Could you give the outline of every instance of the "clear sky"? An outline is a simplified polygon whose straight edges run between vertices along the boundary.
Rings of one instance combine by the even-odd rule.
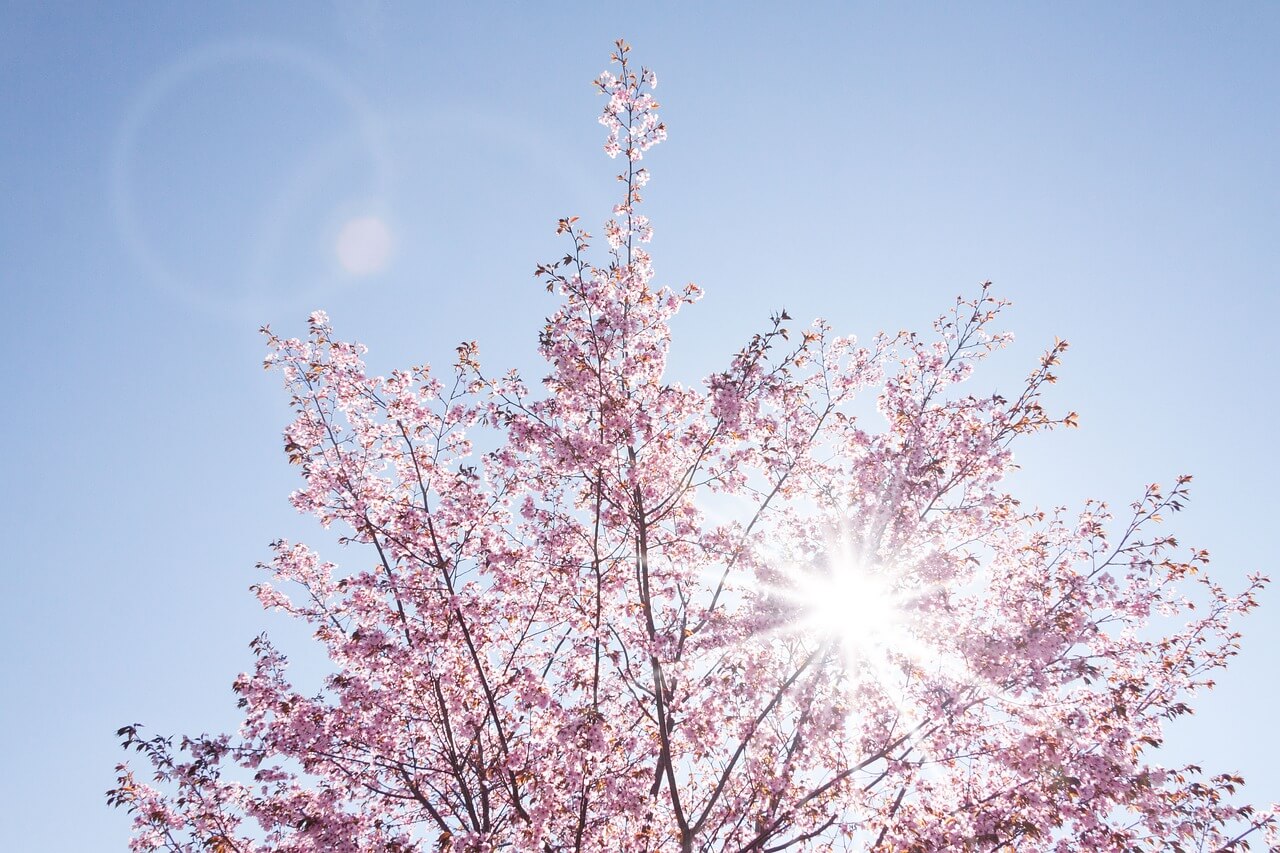
[[[300,633],[262,611],[247,590],[275,537],[308,538],[337,560],[366,558],[338,552],[285,502],[295,478],[280,448],[287,411],[277,375],[262,373],[259,324],[298,334],[310,309],[325,307],[340,334],[370,343],[373,370],[451,359],[457,341],[477,338],[487,365],[520,366],[535,375],[536,330],[553,305],[531,276],[535,263],[558,256],[557,216],[602,220],[616,191],[590,84],[620,35],[657,74],[670,140],[650,154],[654,262],[663,283],[703,285],[708,297],[677,320],[673,372],[687,382],[711,372],[780,306],[802,321],[822,314],[842,333],[920,327],[985,278],[1016,303],[1008,321],[1019,342],[974,380],[976,388],[1010,389],[1055,334],[1073,342],[1050,402],[1082,413],[1080,431],[1032,439],[1021,453],[1020,493],[1048,505],[1095,496],[1123,504],[1184,470],[1196,475],[1193,505],[1175,521],[1182,540],[1212,551],[1219,578],[1234,587],[1248,570],[1275,570],[1277,275],[1280,263],[1280,4],[785,4],[399,4],[346,0],[329,4],[3,4],[0,8],[0,337],[8,377],[3,402],[3,685],[0,795],[6,850],[122,850],[128,821],[102,803],[119,756],[113,730],[135,720],[164,732],[224,730],[237,721],[230,680],[251,662],[247,644],[263,627],[300,649]],[[1280,594],[1270,592],[1244,628],[1244,651],[1197,716],[1174,727],[1170,755],[1245,774],[1257,801],[1280,800],[1280,746],[1274,733]]]

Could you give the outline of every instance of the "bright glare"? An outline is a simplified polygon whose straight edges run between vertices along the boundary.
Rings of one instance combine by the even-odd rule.
[[[392,244],[391,234],[386,224],[377,216],[352,218],[342,227],[336,240],[335,251],[339,262],[346,271],[357,276],[371,275],[384,270],[390,259]]]
[[[884,580],[853,561],[843,561],[831,566],[825,572],[804,574],[796,578],[795,596],[805,613],[805,620],[809,628],[819,634],[839,639],[849,652],[865,654],[873,649],[892,644],[893,637],[901,631],[903,616],[899,598]]]

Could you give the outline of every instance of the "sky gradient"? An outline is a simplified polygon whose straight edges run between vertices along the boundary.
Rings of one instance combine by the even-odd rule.
[[[1182,542],[1210,550],[1219,580],[1235,588],[1248,571],[1274,572],[1277,276],[1280,256],[1280,4],[1239,4],[697,5],[634,8],[397,4],[347,0],[330,4],[108,5],[0,5],[0,346],[12,377],[3,412],[4,691],[6,843],[12,850],[123,850],[129,821],[103,804],[119,754],[114,729],[138,721],[159,732],[220,731],[237,723],[230,681],[252,660],[246,644],[264,628],[296,650],[306,638],[246,592],[273,538],[306,539],[336,561],[349,558],[285,501],[297,481],[280,448],[288,404],[276,374],[263,374],[260,324],[298,335],[310,310],[325,308],[339,335],[368,343],[372,370],[451,361],[457,341],[478,339],[486,366],[515,366],[536,377],[536,332],[554,304],[531,277],[535,264],[563,251],[553,232],[560,215],[602,222],[617,192],[591,83],[620,35],[656,73],[670,139],[646,158],[659,283],[698,282],[708,296],[676,320],[672,377],[691,383],[712,372],[780,307],[802,322],[823,315],[839,333],[920,328],[986,278],[1015,305],[1005,319],[1018,341],[973,378],[974,390],[1011,389],[1056,334],[1072,343],[1048,403],[1080,412],[1082,429],[1028,440],[1014,487],[1031,503],[1076,505],[1089,495],[1122,505],[1182,472],[1195,474],[1192,506],[1172,522]],[[1244,651],[1194,717],[1172,726],[1168,758],[1244,773],[1255,802],[1280,800],[1280,747],[1272,729],[1280,674],[1280,596],[1269,590],[1244,629]]]

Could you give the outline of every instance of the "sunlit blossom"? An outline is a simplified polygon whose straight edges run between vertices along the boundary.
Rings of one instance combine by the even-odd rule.
[[[996,327],[1006,306],[985,283],[953,304],[928,334],[879,335],[864,343],[779,312],[701,383],[680,383],[667,374],[672,319],[702,291],[656,286],[636,162],[667,134],[649,90],[657,80],[616,43],[613,72],[596,80],[620,191],[600,248],[575,216],[556,223],[563,248],[535,268],[538,282],[557,301],[535,329],[543,365],[533,379],[487,366],[475,341],[458,343],[449,365],[370,374],[362,345],[340,339],[322,311],[299,338],[265,329],[268,367],[281,371],[294,414],[281,443],[301,482],[289,500],[351,546],[341,567],[300,542],[273,542],[257,598],[303,623],[332,665],[321,691],[295,688],[284,655],[265,634],[252,641],[253,665],[233,681],[242,716],[237,733],[168,740],[125,725],[121,742],[150,768],[121,767],[110,801],[132,812],[135,850],[346,851],[567,853],[571,851],[1016,850],[1034,853],[1230,848],[1236,836],[1278,845],[1274,815],[1236,803],[1237,777],[1162,766],[1158,750],[1165,727],[1236,653],[1234,618],[1254,608],[1264,577],[1233,593],[1205,579],[1208,554],[1184,550],[1159,525],[1186,502],[1190,477],[1148,486],[1124,513],[1090,502],[1078,513],[1030,509],[1007,492],[1014,443],[1035,432],[1076,425],[1044,400],[1067,344],[1055,340],[1014,394],[969,389],[975,367],[1010,340]],[[1191,607],[1188,583],[1209,606]]]

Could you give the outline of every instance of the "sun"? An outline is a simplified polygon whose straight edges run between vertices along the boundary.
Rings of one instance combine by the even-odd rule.
[[[797,608],[801,628],[807,632],[840,642],[847,654],[862,657],[893,648],[902,639],[908,618],[907,599],[894,589],[892,574],[882,568],[878,571],[846,554],[840,554],[836,559],[828,560],[825,566],[793,572],[786,595]]]
[[[899,604],[886,582],[856,565],[839,565],[824,573],[804,575],[797,591],[799,601],[807,613],[805,618],[811,628],[819,633],[836,636],[861,648],[880,645],[902,620]]]
[[[929,673],[963,673],[963,668],[945,651],[945,638],[932,636],[928,615],[931,590],[919,584],[909,564],[899,564],[874,555],[874,549],[856,547],[845,537],[836,536],[821,551],[802,561],[781,563],[781,571],[762,590],[780,607],[781,621],[769,632],[776,636],[816,642],[830,674],[848,695],[866,698],[869,690],[894,706],[901,720],[915,720],[919,714],[918,682]],[[865,721],[855,706],[851,706],[845,719],[848,732],[857,732]]]

